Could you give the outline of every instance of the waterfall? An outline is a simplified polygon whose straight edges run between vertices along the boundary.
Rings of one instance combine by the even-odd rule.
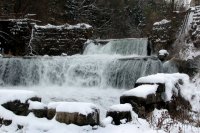
[[[104,45],[98,44],[97,45],[93,43],[89,43],[84,52],[84,54],[107,54],[114,55],[112,54],[129,55],[138,55],[147,56],[147,48],[148,42],[147,38],[134,38],[132,39],[126,39],[112,40],[108,42],[108,43]]]
[[[133,88],[136,80],[140,77],[143,76],[156,73],[163,71],[162,64],[158,59],[146,56],[147,54],[147,39],[123,39],[119,40],[114,40],[104,45],[96,45],[93,43],[88,44],[85,50],[83,55],[64,56],[44,57],[39,56],[37,57],[31,57],[27,58],[23,57],[13,58],[0,58],[0,80],[1,78],[0,84],[3,86],[30,86],[34,85],[38,86],[42,85],[49,86],[55,85],[68,87],[73,86],[84,88],[85,87],[91,87],[106,88],[110,87],[115,88]]]

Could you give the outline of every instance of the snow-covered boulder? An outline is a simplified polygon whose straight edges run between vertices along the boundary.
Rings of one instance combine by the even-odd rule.
[[[163,99],[165,101],[170,101],[172,98],[173,93],[176,93],[174,94],[178,95],[180,87],[177,86],[182,85],[189,83],[189,76],[185,74],[178,73],[170,74],[159,73],[157,74],[148,76],[139,78],[136,82],[138,84],[159,84],[159,85],[163,84],[165,88],[165,91]]]
[[[47,117],[47,108],[45,104],[37,101],[28,101],[29,105],[29,112],[33,112],[34,115],[39,118]]]
[[[47,110],[48,108],[47,113],[47,118],[49,119],[53,119],[55,117],[56,113],[56,107],[60,104],[65,102],[50,102],[47,106]]]
[[[5,108],[13,112],[18,115],[28,115],[29,111],[28,112],[29,104],[28,102],[29,100],[34,101],[39,101],[40,103],[41,99],[35,92],[24,90],[2,90],[4,89],[0,90],[0,105],[1,105]]]
[[[140,117],[144,118],[146,115],[146,113],[152,112],[154,108],[154,104],[159,103],[163,101],[162,98],[163,89],[158,89],[159,85],[155,84],[151,85],[152,84],[143,84],[145,85],[141,85],[133,89],[127,91],[123,93],[121,97],[120,98],[120,103],[130,103],[133,107],[133,109],[139,116]]]
[[[120,104],[111,106],[107,112],[106,116],[108,117],[112,117],[113,119],[113,121],[115,125],[119,125],[124,123],[129,122],[132,120],[132,116],[131,114],[132,108],[131,104],[127,104],[129,103],[125,104]]]
[[[163,49],[161,49],[158,54],[158,58],[162,61],[164,61],[169,54],[167,50]]]
[[[72,102],[71,102],[62,102],[64,103],[60,103],[56,108],[56,117],[55,119],[59,122],[67,124],[75,124],[81,126],[85,125],[89,125],[93,126],[95,125],[99,125],[99,110],[97,106],[91,103]]]
[[[133,110],[139,115],[137,116],[144,118],[151,112],[156,108],[160,109],[161,108],[168,109],[171,113],[178,110],[176,109],[183,106],[188,106],[185,108],[189,109],[191,108],[190,103],[182,96],[182,92],[181,88],[187,84],[189,83],[189,76],[185,74],[176,73],[172,74],[167,74],[159,73],[161,74],[157,74],[139,78],[136,82],[137,87],[131,90],[124,92],[120,98],[120,103],[129,103],[133,106]]]

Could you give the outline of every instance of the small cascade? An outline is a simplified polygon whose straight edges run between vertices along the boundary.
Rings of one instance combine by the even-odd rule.
[[[89,43],[84,52],[84,54],[107,54],[114,55],[112,54],[129,55],[134,55],[147,56],[147,51],[148,39],[146,38],[134,38],[132,39],[126,39],[112,40],[108,42],[108,43],[104,45],[98,44],[97,45],[94,43]]]
[[[147,56],[147,39],[123,39],[119,40],[113,40],[108,43],[104,45],[96,45],[93,43],[88,44],[86,47],[83,55],[63,56],[55,56],[51,57],[41,56],[34,57],[4,58],[0,58],[0,80],[1,78],[0,84],[3,86],[51,86],[53,85],[70,87],[70,86],[74,87],[83,88],[87,87],[108,88],[133,88],[136,81],[139,77],[157,73],[163,71],[162,63],[156,58],[151,57]]]

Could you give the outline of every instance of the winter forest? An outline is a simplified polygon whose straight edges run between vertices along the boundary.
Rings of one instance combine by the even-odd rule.
[[[200,0],[0,0],[0,133],[131,133],[135,132],[142,133],[200,133]]]

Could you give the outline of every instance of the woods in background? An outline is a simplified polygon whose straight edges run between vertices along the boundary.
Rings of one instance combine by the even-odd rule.
[[[36,19],[41,20],[43,24],[51,23],[56,25],[59,24],[69,23],[70,24],[83,23],[87,23],[93,26],[94,30],[94,38],[113,38],[136,37],[143,37],[148,35],[151,29],[154,22],[168,17],[173,11],[175,7],[175,2],[172,0],[169,4],[164,0],[33,0],[1,0],[0,3],[1,10],[0,11],[0,16],[10,16],[10,18],[23,18],[27,14],[37,14]]]

